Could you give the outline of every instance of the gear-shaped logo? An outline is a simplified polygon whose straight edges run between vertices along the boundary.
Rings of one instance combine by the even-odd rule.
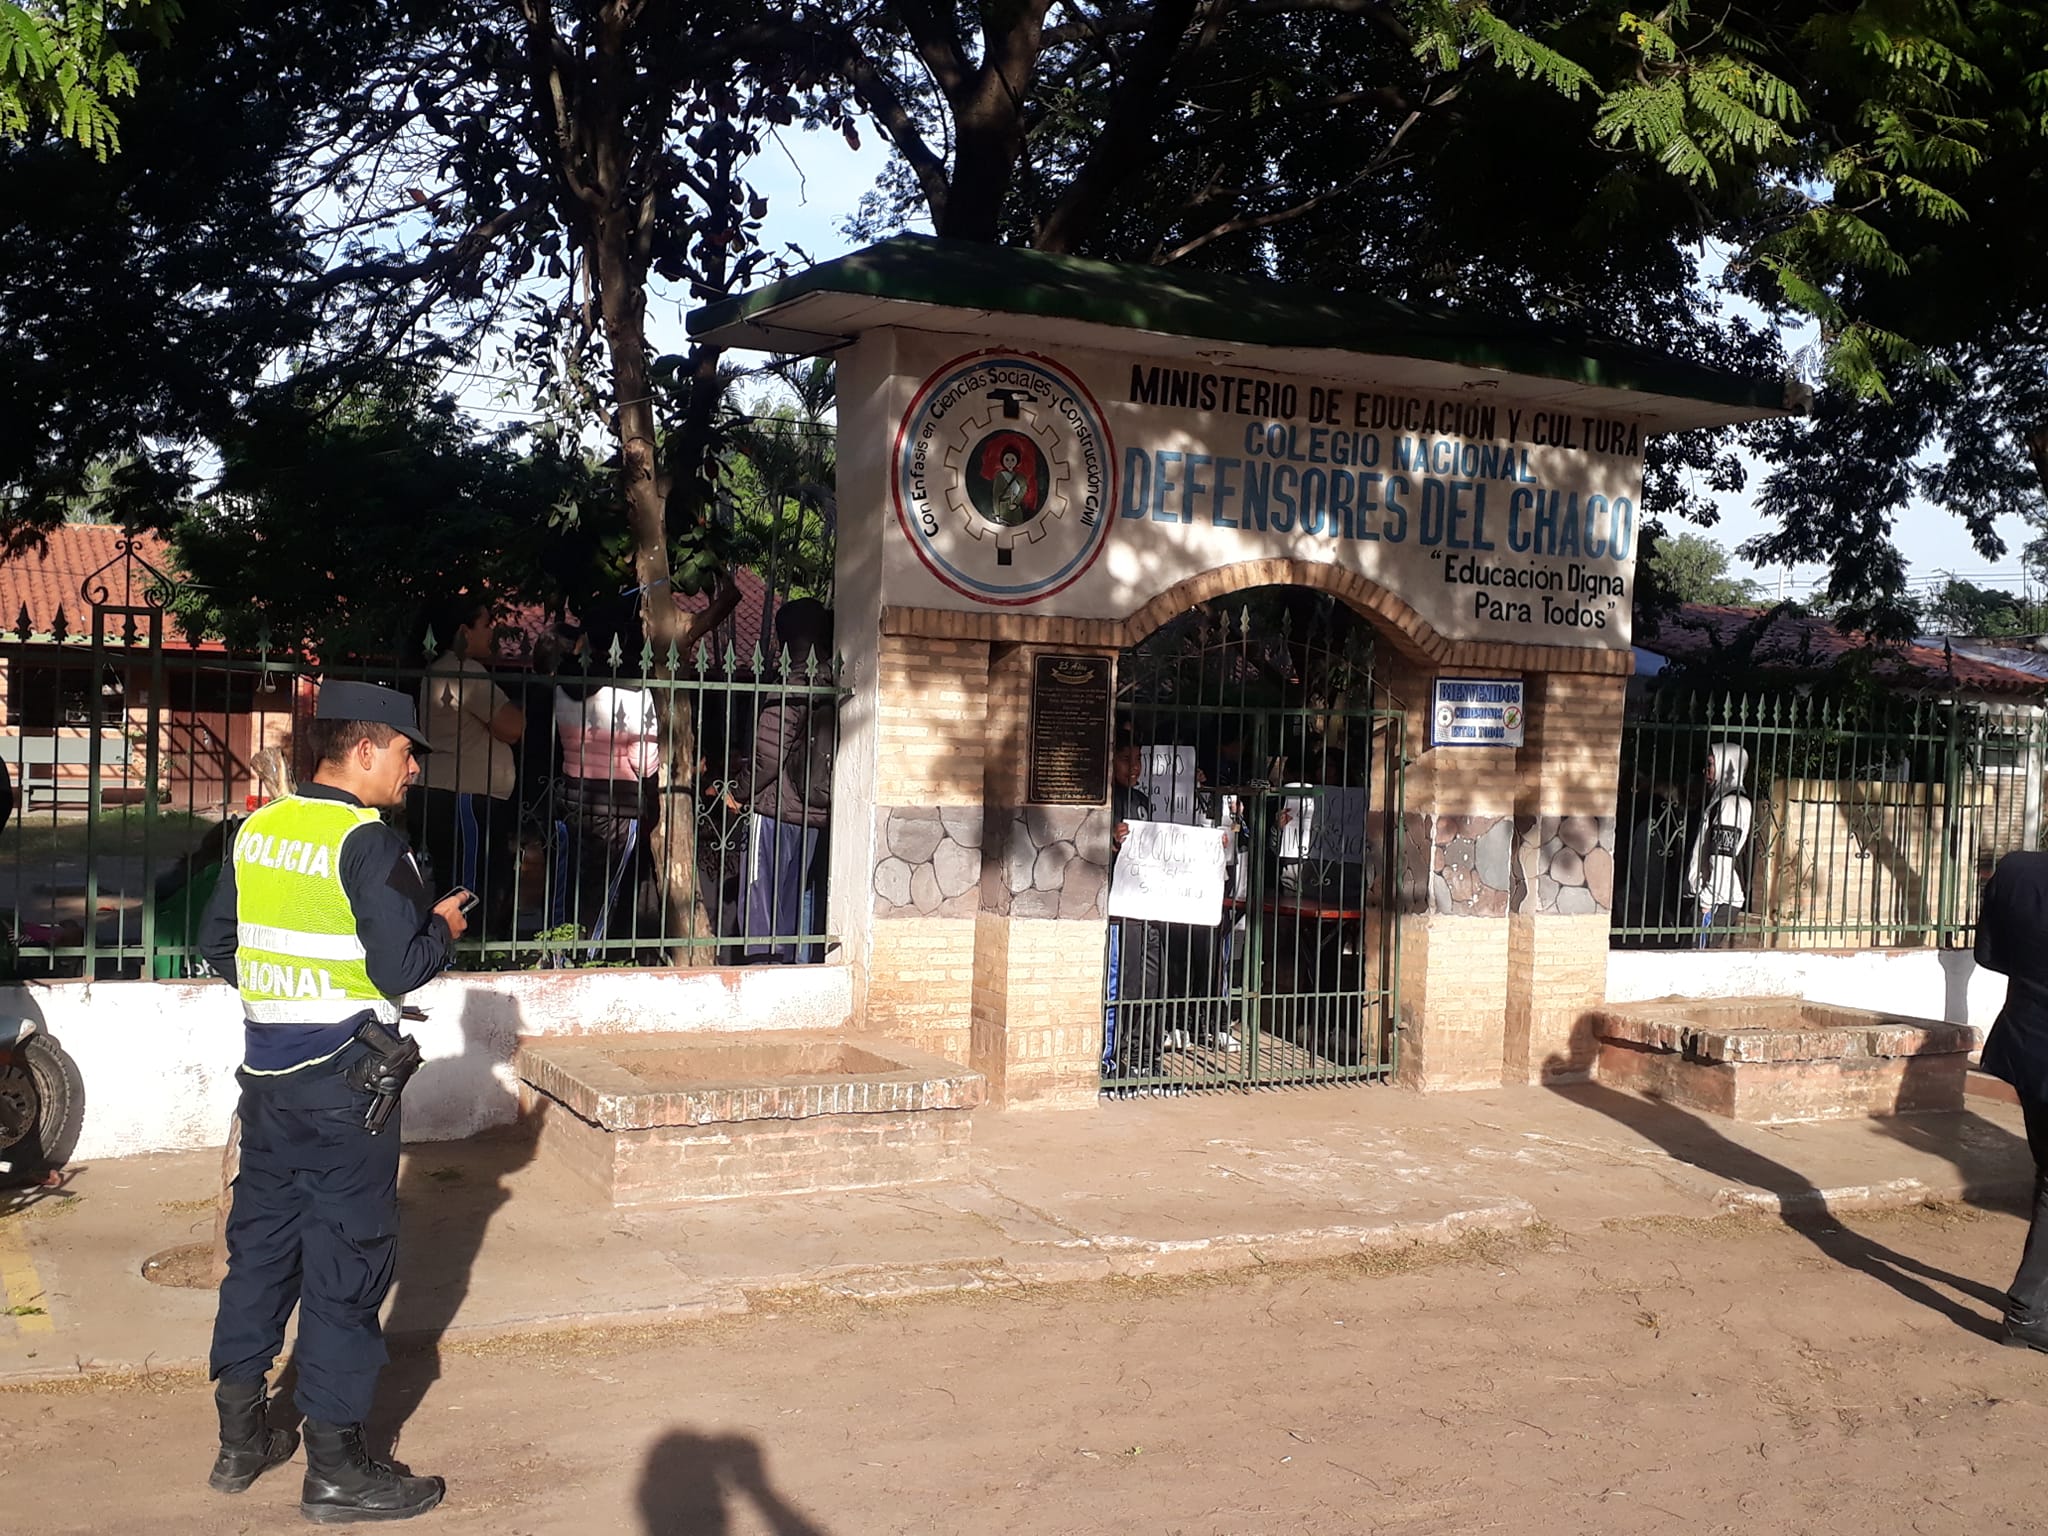
[[[1079,578],[1100,554],[1113,513],[1115,457],[1098,408],[1082,382],[1046,358],[992,351],[954,359],[923,383],[898,433],[895,499],[899,522],[923,563],[944,584],[980,602],[1020,606],[1050,596]]]

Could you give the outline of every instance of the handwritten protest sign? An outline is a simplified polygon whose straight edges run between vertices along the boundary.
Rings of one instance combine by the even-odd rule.
[[[1280,832],[1279,857],[1284,860],[1309,860],[1358,864],[1365,863],[1367,843],[1368,793],[1362,788],[1324,787],[1313,793],[1283,793],[1281,804],[1289,819]],[[1289,791],[1312,789],[1314,785],[1287,785]]]
[[[1185,746],[1153,745],[1144,748],[1139,786],[1150,799],[1152,820],[1190,825],[1196,824],[1196,763],[1193,749]]]
[[[1221,920],[1228,838],[1224,830],[1135,820],[1128,824],[1128,834],[1116,857],[1108,905],[1108,916],[1213,927]]]

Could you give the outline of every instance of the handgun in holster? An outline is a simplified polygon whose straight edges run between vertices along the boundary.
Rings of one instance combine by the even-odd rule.
[[[353,1038],[366,1046],[366,1053],[346,1071],[346,1080],[353,1089],[374,1095],[364,1118],[365,1129],[372,1135],[379,1133],[397,1105],[406,1084],[423,1062],[419,1045],[411,1036],[395,1033],[371,1017],[363,1022]]]

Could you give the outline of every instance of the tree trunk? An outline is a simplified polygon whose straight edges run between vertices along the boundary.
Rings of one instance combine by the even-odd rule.
[[[936,230],[941,236],[992,244],[998,240],[1003,205],[1026,144],[1024,112],[1033,87],[1042,43],[1043,21],[1051,0],[1020,0],[1001,26],[986,27],[983,62],[970,87],[952,96],[955,131],[955,158],[944,214]]]
[[[645,631],[659,677],[673,683],[670,655],[686,668],[694,631],[675,602],[671,581],[665,495],[657,463],[656,424],[644,324],[644,283],[634,269],[623,210],[610,210],[598,217],[592,252],[616,399],[615,412],[621,480]],[[688,941],[709,937],[713,932],[702,903],[695,873],[697,748],[692,712],[681,688],[662,687],[666,751],[659,816],[650,840],[663,890],[664,935],[674,964],[706,963],[712,952]]]

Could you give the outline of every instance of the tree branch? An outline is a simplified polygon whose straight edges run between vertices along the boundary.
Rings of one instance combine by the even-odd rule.
[[[1413,33],[1383,0],[1255,0],[1251,3],[1233,6],[1218,0],[1210,0],[1207,9],[1232,12],[1237,16],[1250,19],[1287,15],[1323,13],[1364,16],[1407,46],[1413,46]],[[1049,48],[1149,31],[1151,18],[1139,13],[1108,21],[1090,19],[1067,22],[1044,29],[1044,45]]]
[[[1386,146],[1369,164],[1350,180],[1315,195],[1289,208],[1258,215],[1244,215],[1231,219],[1155,258],[1156,265],[1170,264],[1230,234],[1276,225],[1303,216],[1317,207],[1353,191],[1384,169],[1400,139],[1422,114],[1420,110],[1410,115]]]
[[[315,297],[355,282],[405,283],[436,275],[459,266],[495,243],[500,237],[531,216],[546,209],[547,197],[538,194],[474,226],[458,239],[426,256],[412,261],[385,261],[352,263],[324,270],[312,283],[309,290]]]
[[[1115,187],[1141,170],[1144,153],[1153,140],[1161,92],[1186,34],[1201,9],[1215,15],[1221,5],[1197,0],[1159,0],[1146,30],[1112,94],[1104,124],[1081,169],[1033,242],[1042,250],[1071,254],[1092,234]]]
[[[916,50],[942,92],[957,105],[965,99],[975,75],[968,62],[963,44],[956,30],[942,20],[927,0],[895,0],[893,8],[906,27]]]
[[[838,69],[861,103],[893,143],[918,180],[936,228],[942,221],[950,188],[944,161],[928,144],[893,84],[876,66],[849,30],[835,35],[842,49]]]

